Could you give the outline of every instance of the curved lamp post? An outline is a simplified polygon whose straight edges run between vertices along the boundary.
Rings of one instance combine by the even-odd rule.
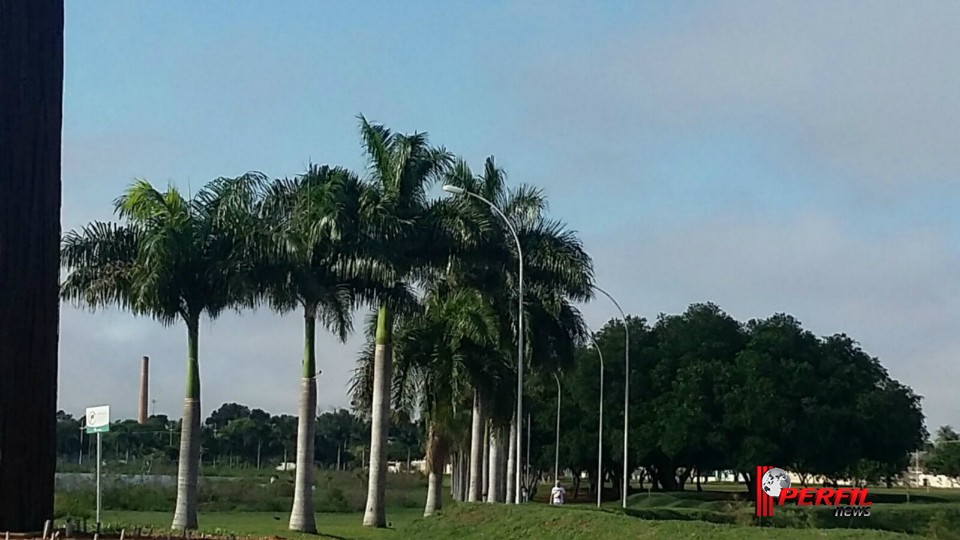
[[[602,467],[603,414],[603,400],[604,378],[604,365],[602,353],[598,344],[591,333],[590,338],[597,352],[600,361],[599,412],[598,447],[598,462],[597,507],[601,508],[601,499],[603,484]]]
[[[557,385],[557,404],[556,427],[555,457],[554,480],[555,483],[559,481],[559,453],[560,431],[561,396],[561,387],[559,379],[556,373],[553,374]]]
[[[627,494],[629,482],[628,459],[628,429],[629,407],[629,374],[630,370],[629,357],[629,346],[630,342],[628,324],[626,315],[619,304],[611,295],[601,288],[594,285],[594,289],[606,296],[616,307],[623,319],[626,339],[625,348],[625,367],[624,382],[625,386],[624,395],[624,423],[623,446],[623,478],[622,501],[622,508],[626,508],[627,504]]]
[[[515,488],[514,492],[515,498],[514,504],[521,504],[522,459],[522,438],[519,432],[522,415],[522,405],[524,342],[523,323],[523,256],[519,237],[513,225],[502,210],[492,202],[477,194],[466,190],[460,187],[447,184],[442,186],[443,190],[449,193],[465,195],[472,197],[486,204],[497,214],[502,218],[515,241],[519,263],[518,284],[518,317],[517,324],[518,344],[517,389],[516,418],[518,433],[516,440],[516,461]]]

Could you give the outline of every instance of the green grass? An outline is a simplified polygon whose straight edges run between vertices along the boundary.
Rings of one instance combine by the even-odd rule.
[[[778,507],[769,524],[783,528],[852,529],[871,529],[925,535],[932,538],[960,540],[960,508],[954,491],[937,491],[911,496],[911,503],[905,503],[905,492],[893,490],[875,490],[870,498],[874,503],[871,508],[871,516],[860,518],[840,518],[833,516],[831,508]],[[715,491],[638,494],[629,497],[627,514],[634,517],[653,520],[701,521],[725,524],[745,523],[752,519],[754,506],[740,494]]]
[[[286,529],[288,514],[256,512],[245,513],[227,512],[200,515],[201,532],[222,535],[277,536],[289,539],[318,538],[333,538],[347,540],[385,539],[399,540],[544,539],[620,540],[624,538],[651,539],[715,539],[722,540],[783,539],[787,540],[830,539],[917,539],[921,537],[879,531],[794,529],[715,524],[696,521],[651,521],[634,518],[615,511],[600,511],[574,507],[557,508],[533,503],[519,507],[500,505],[473,504],[454,506],[431,518],[419,518],[420,511],[409,509],[388,511],[388,519],[394,526],[383,531],[361,527],[362,514],[317,514],[319,537],[294,533]],[[169,512],[105,512],[103,521],[111,529],[123,527],[130,531],[139,526],[151,527],[158,532],[168,529],[172,516]]]
[[[316,515],[319,536],[299,534],[287,529],[289,512],[226,512],[204,513],[199,514],[200,532],[208,534],[254,536],[279,536],[287,539],[316,538],[339,538],[352,540],[381,539],[397,539],[398,530],[408,529],[410,523],[422,515],[422,510],[402,509],[388,510],[387,517],[393,528],[380,530],[362,527],[362,513],[320,513]],[[102,517],[106,529],[113,530],[124,528],[129,532],[138,527],[147,527],[157,532],[169,530],[172,519],[172,512],[121,512],[111,511],[104,513]]]
[[[462,505],[453,508],[434,518],[417,520],[401,530],[401,537],[422,540],[527,539],[587,540],[656,539],[693,539],[746,540],[757,539],[802,540],[822,538],[837,539],[905,539],[919,537],[876,531],[824,530],[798,530],[717,524],[694,521],[647,521],[624,515],[618,512],[569,507],[560,508],[541,505],[510,506]]]
[[[927,538],[960,540],[960,494],[955,490],[914,490],[907,505],[905,490],[871,490],[872,516],[863,518],[835,518],[829,508],[778,507],[774,517],[765,521],[766,529],[754,526],[753,506],[741,489],[634,494],[629,498],[627,510],[620,510],[618,501],[609,501],[600,512],[584,499],[559,509],[535,503],[518,508],[501,505],[451,505],[445,491],[446,512],[442,516],[425,520],[419,519],[425,498],[424,479],[418,475],[389,475],[388,480],[388,519],[392,524],[392,530],[373,530],[360,527],[366,492],[366,477],[357,474],[320,472],[314,497],[319,530],[328,538],[412,538],[416,540],[490,538],[680,538],[906,538],[883,533],[905,533]],[[248,478],[200,483],[200,523],[202,532],[210,533],[298,538],[286,528],[292,501],[292,483],[286,478],[272,485],[262,479]],[[108,530],[133,529],[141,525],[165,532],[171,523],[175,496],[174,489],[155,486],[136,486],[107,482],[104,494],[104,521]],[[95,499],[91,488],[57,493],[57,517],[86,516],[89,523]]]

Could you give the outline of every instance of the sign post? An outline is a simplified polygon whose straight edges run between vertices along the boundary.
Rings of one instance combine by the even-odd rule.
[[[96,489],[96,522],[99,528],[101,521],[101,474],[102,452],[102,432],[109,432],[109,406],[100,406],[87,408],[85,417],[86,421],[86,433],[91,434],[96,433],[97,437]]]

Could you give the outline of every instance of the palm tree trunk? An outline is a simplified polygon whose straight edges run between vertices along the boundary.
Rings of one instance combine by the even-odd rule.
[[[452,492],[451,496],[454,501],[462,501],[463,499],[464,488],[463,483],[463,476],[462,472],[465,464],[465,456],[461,449],[458,447],[456,451],[452,456],[451,479]]]
[[[481,497],[478,501],[483,502],[489,500],[490,447],[491,449],[490,432],[490,420],[484,417],[483,423],[482,458],[481,469],[482,467]]]
[[[506,493],[505,502],[508,504],[514,504],[515,500],[516,460],[517,458],[516,450],[517,430],[516,418],[514,418],[510,425],[509,440],[507,452],[507,468],[505,477],[506,487]]]
[[[477,502],[481,500],[482,488],[481,483],[483,479],[483,456],[484,422],[479,393],[475,389],[472,416],[470,456],[469,485],[467,497],[468,502]]]
[[[187,321],[188,333],[188,355],[186,393],[184,404],[184,412],[181,424],[181,436],[178,469],[177,498],[172,528],[176,530],[198,529],[197,510],[197,490],[201,441],[200,424],[200,384],[198,350],[199,330],[199,317],[193,317]]]
[[[15,532],[42,531],[45,520],[54,518],[54,494],[59,311],[59,245],[60,239],[64,0],[35,0],[28,2],[0,2],[0,112],[0,218],[0,530]]]
[[[305,349],[299,406],[296,465],[296,475],[293,505],[289,522],[289,529],[307,533],[316,533],[316,525],[312,499],[313,489],[313,474],[317,392],[315,342],[315,306],[310,305],[305,308]]]
[[[455,500],[457,495],[457,491],[458,483],[457,476],[456,472],[458,464],[459,455],[455,452],[450,455],[451,470],[451,480],[450,484],[449,493],[450,498]]]
[[[508,433],[509,427],[505,428],[501,427],[499,432],[497,441],[498,447],[498,489],[497,502],[503,503],[506,502],[506,473],[508,453],[507,444],[509,436]]]
[[[489,481],[487,491],[487,503],[502,502],[502,498],[499,497],[500,493],[500,480],[501,468],[499,467],[500,459],[499,429],[491,426],[489,433]]]
[[[424,517],[428,517],[442,509],[443,480],[446,458],[445,444],[432,421],[429,427],[427,446],[426,464],[429,472],[428,489],[424,513]]]
[[[365,526],[382,528],[386,527],[385,503],[385,483],[387,471],[387,454],[386,449],[391,406],[392,358],[392,315],[387,306],[381,305],[378,312],[378,321],[375,342],[374,373],[372,403],[370,463],[367,501],[363,524]]]
[[[467,498],[467,488],[469,484],[470,466],[469,456],[465,451],[461,450],[460,455],[461,455],[460,490],[457,500],[460,502],[466,502]]]

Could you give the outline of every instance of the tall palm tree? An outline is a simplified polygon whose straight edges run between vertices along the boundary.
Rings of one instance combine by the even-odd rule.
[[[419,409],[427,424],[426,455],[429,479],[424,515],[430,516],[442,507],[442,485],[443,473],[454,443],[453,436],[462,422],[461,404],[471,393],[471,375],[484,369],[481,363],[500,354],[497,315],[478,291],[466,289],[446,290],[442,287],[433,287],[426,296],[420,310],[399,319],[396,326],[393,345],[396,371],[393,387],[393,401],[399,409]],[[373,382],[370,378],[373,371],[369,366],[375,362],[374,348],[368,346],[362,355],[354,380],[354,392],[361,402],[368,401]]]
[[[312,498],[317,392],[317,370],[315,336],[317,319],[344,342],[352,329],[352,311],[359,300],[368,300],[391,285],[361,281],[347,272],[361,267],[358,237],[361,220],[360,207],[364,186],[354,174],[343,168],[311,166],[306,173],[292,180],[277,180],[269,186],[261,204],[262,230],[263,239],[257,280],[274,309],[283,313],[299,307],[303,311],[305,348],[300,389],[295,491],[289,526],[291,530],[315,533],[316,527]],[[366,272],[367,276],[378,276],[373,272]]]
[[[570,301],[586,301],[592,296],[593,264],[575,232],[568,230],[561,222],[546,219],[547,199],[541,190],[522,185],[512,190],[508,188],[503,170],[497,167],[493,157],[488,157],[481,175],[474,176],[464,162],[457,162],[444,181],[482,196],[502,210],[518,233],[522,249],[525,269],[524,298],[526,323],[525,328],[528,359],[533,351],[533,359],[560,358],[538,349],[540,345],[566,348],[562,358],[571,361],[573,346],[556,341],[544,341],[544,336],[560,337],[564,334],[559,327],[543,317],[549,314],[558,323],[564,321],[570,337],[583,336],[582,322]],[[470,196],[456,196],[465,219],[478,221],[479,234],[457,260],[451,271],[457,282],[483,291],[501,316],[501,335],[511,342],[504,348],[516,350],[518,261],[514,240],[502,218],[487,205]],[[481,455],[480,443],[485,422],[485,401],[482,388],[478,388],[473,411],[475,418],[472,431],[471,455]],[[483,464],[476,459],[471,466],[470,500],[479,500]],[[512,443],[508,451],[507,485],[514,485],[516,445]],[[510,438],[518,433],[517,419],[510,415]],[[519,359],[514,358],[514,371]]]
[[[362,233],[364,253],[374,255],[376,264],[367,265],[366,270],[354,269],[356,275],[379,282],[393,283],[400,289],[418,280],[421,270],[444,255],[443,231],[426,193],[429,183],[439,178],[447,169],[452,158],[445,150],[429,146],[426,134],[405,135],[394,133],[382,125],[372,124],[360,116],[361,137],[368,162],[367,178],[370,188],[363,201],[364,226]],[[385,484],[387,470],[386,447],[390,415],[390,391],[393,373],[392,335],[397,306],[394,299],[381,298],[377,314],[371,409],[371,424],[370,466],[367,501],[363,522],[365,526],[386,527]]]
[[[265,180],[260,173],[249,173],[236,179],[219,179],[210,183],[192,198],[186,198],[173,186],[162,193],[145,180],[136,181],[115,202],[115,212],[124,223],[93,222],[64,236],[61,249],[62,264],[70,271],[62,286],[62,297],[93,309],[115,305],[141,316],[149,316],[168,326],[182,320],[187,329],[187,374],[178,468],[177,499],[172,528],[180,530],[197,528],[197,487],[200,451],[200,401],[199,332],[202,315],[214,319],[231,306],[252,305],[254,296],[249,287],[251,260],[245,236],[252,226],[251,219],[257,185]]]

